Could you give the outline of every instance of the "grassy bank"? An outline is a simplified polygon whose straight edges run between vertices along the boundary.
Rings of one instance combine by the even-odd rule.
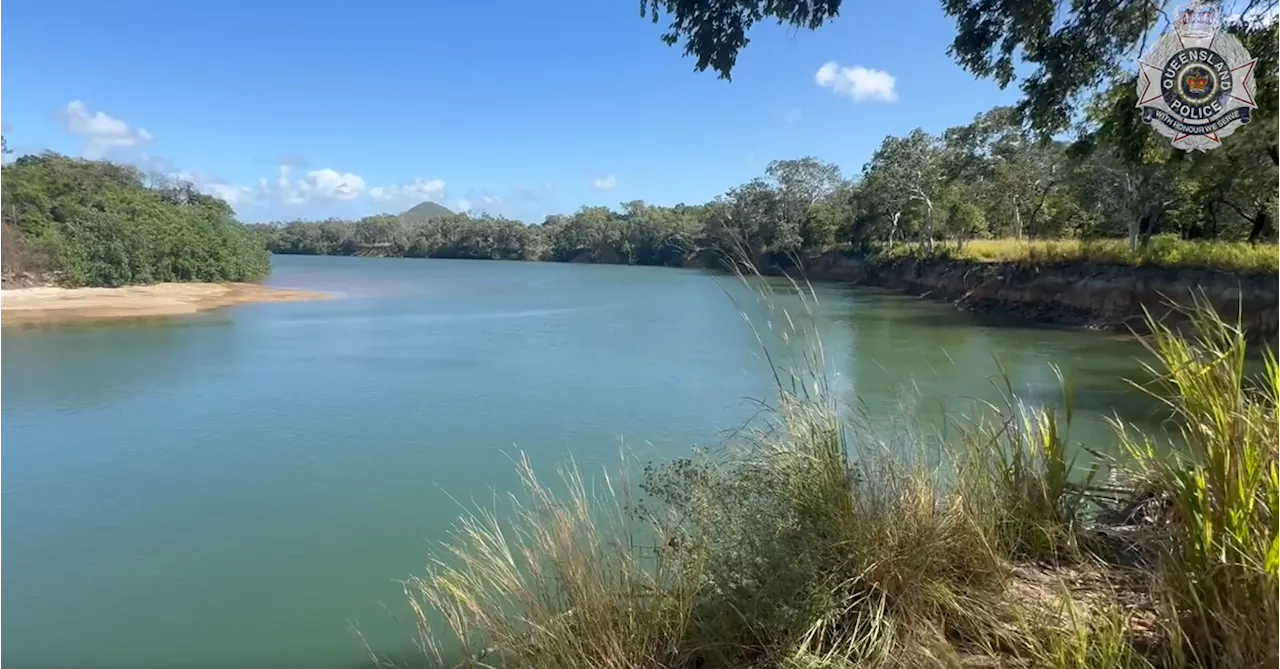
[[[1049,240],[984,239],[968,241],[962,246],[942,244],[927,252],[917,243],[900,244],[881,254],[888,258],[945,258],[975,262],[1020,264],[1024,263],[1057,264],[1085,263],[1124,266],[1149,266],[1174,269],[1209,269],[1248,274],[1273,274],[1280,270],[1280,249],[1274,244],[1250,244],[1242,242],[1207,241],[1189,241],[1170,236],[1155,236],[1144,250],[1131,251],[1125,239],[1080,240],[1076,239]]]
[[[846,667],[1274,667],[1277,651],[1277,367],[1270,355],[1263,379],[1245,379],[1243,337],[1207,309],[1198,310],[1195,334],[1186,338],[1157,326],[1151,345],[1162,364],[1143,385],[1166,399],[1189,447],[1175,456],[1121,425],[1115,426],[1131,457],[1122,467],[1075,460],[1064,436],[1071,414],[1023,407],[1014,401],[958,419],[945,450],[903,456],[839,413],[826,385],[821,345],[795,352],[796,366],[775,365],[778,393],[771,421],[723,448],[647,469],[637,490],[625,475],[589,484],[573,465],[562,470],[562,496],[539,481],[527,460],[519,464],[528,489],[506,521],[490,511],[464,517],[425,575],[406,583],[428,661],[439,666],[582,668],[777,667],[812,669]],[[777,314],[800,342],[807,326],[802,314]]]

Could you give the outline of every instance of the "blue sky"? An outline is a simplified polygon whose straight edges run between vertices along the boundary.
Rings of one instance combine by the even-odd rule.
[[[969,76],[945,54],[955,29],[935,0],[878,3],[847,0],[843,17],[815,32],[758,25],[729,82],[693,70],[694,62],[660,41],[663,26],[639,18],[639,0],[358,3],[231,0],[217,4],[128,0],[98,3],[47,0],[11,5],[3,29],[6,91],[1,115],[8,144],[20,152],[50,149],[74,155],[105,157],[192,179],[204,189],[227,196],[245,221],[359,215],[405,209],[423,199],[540,222],[546,214],[640,199],[659,204],[701,203],[761,173],[769,160],[815,155],[855,175],[885,135],[962,124],[990,106],[1015,102],[1018,93]]]

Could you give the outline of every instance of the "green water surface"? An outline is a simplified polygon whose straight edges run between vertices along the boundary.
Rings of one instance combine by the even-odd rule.
[[[532,263],[276,256],[272,285],[332,292],[333,300],[246,306],[174,319],[3,329],[3,343],[3,663],[13,668],[360,667],[367,659],[352,623],[380,650],[394,653],[412,647],[399,580],[420,572],[464,502],[486,504],[516,484],[511,458],[520,449],[548,471],[571,453],[590,472],[616,463],[622,440],[642,459],[667,458],[716,441],[760,410],[756,400],[771,398],[772,376],[730,296],[749,297],[733,280],[693,270]],[[949,306],[877,290],[821,285],[816,315],[835,386],[877,426],[903,419],[902,387],[915,384],[915,409],[927,414],[974,397],[992,398],[997,358],[1008,368],[1021,399],[1056,402],[1059,386],[1048,364],[1058,364],[1073,383],[1077,413],[1072,436],[1104,450],[1112,443],[1103,415],[1150,422],[1155,407],[1121,380],[1140,375],[1137,345],[1103,334],[1036,327],[962,313]],[[780,298],[797,312],[798,299]]]

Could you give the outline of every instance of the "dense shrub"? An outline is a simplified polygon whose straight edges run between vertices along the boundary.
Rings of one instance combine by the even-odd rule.
[[[34,268],[50,280],[69,286],[115,286],[174,281],[249,281],[264,278],[269,271],[269,255],[262,240],[237,221],[233,210],[222,200],[199,192],[190,184],[180,182],[148,185],[137,168],[100,161],[86,161],[50,153],[23,157],[3,168],[3,210],[6,227],[24,248],[39,249],[42,267]],[[6,272],[33,271],[23,268],[6,268]]]

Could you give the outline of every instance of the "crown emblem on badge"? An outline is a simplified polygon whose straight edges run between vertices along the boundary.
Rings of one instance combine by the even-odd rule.
[[[1174,148],[1189,151],[1205,151],[1219,147],[1223,138],[1253,121],[1252,114],[1258,107],[1255,98],[1257,87],[1253,72],[1258,63],[1236,37],[1221,29],[1221,11],[1217,0],[1191,0],[1185,8],[1173,15],[1169,28],[1140,59],[1137,80],[1137,107],[1142,110],[1142,122],[1170,140]]]
[[[1174,24],[1175,31],[1183,36],[1190,37],[1206,36],[1213,33],[1219,26],[1219,11],[1217,6],[1194,2],[1189,6],[1183,9]]]

